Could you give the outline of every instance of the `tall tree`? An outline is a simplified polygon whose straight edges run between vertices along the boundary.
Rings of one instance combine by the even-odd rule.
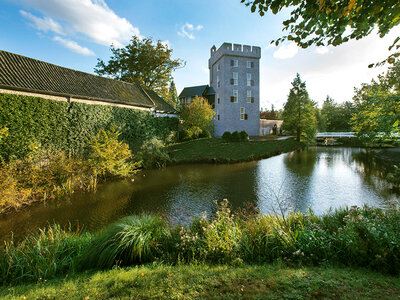
[[[138,83],[152,89],[164,98],[168,93],[168,85],[172,78],[172,72],[185,64],[181,59],[171,59],[172,51],[166,44],[159,41],[153,43],[152,39],[148,38],[139,39],[138,37],[133,36],[130,43],[123,48],[116,48],[113,46],[110,48],[112,55],[107,63],[99,58],[94,72],[100,75],[105,75],[118,80],[133,83]]]
[[[213,132],[213,126],[212,121],[214,117],[215,113],[210,105],[207,100],[201,97],[196,96],[191,103],[187,104],[183,108],[180,116],[182,121],[182,126],[185,133],[188,138],[196,138],[201,135],[206,136],[210,136]]]
[[[353,103],[348,101],[340,104],[336,103],[331,97],[327,96],[327,97],[323,104],[321,111],[322,118],[325,123],[325,129],[330,132],[341,131],[351,131],[351,119],[352,115],[355,111],[355,107],[354,107]]]
[[[167,100],[174,108],[178,108],[179,104],[179,101],[175,84],[173,80],[170,82],[169,91],[169,96]]]
[[[367,136],[372,140],[381,135],[389,136],[394,133],[400,134],[400,126],[399,122],[400,118],[400,61],[396,61],[389,69],[386,75],[380,75],[377,80],[372,80],[371,84],[363,84],[360,89],[356,89],[356,93],[353,99],[356,107],[356,111],[352,118],[353,128],[360,136]]]
[[[399,0],[386,0],[382,1],[366,0],[253,0],[241,0],[241,2],[251,7],[251,12],[257,11],[262,16],[270,10],[274,15],[282,10],[289,7],[293,8],[288,19],[283,22],[283,29],[289,33],[271,42],[277,45],[286,40],[293,41],[302,48],[306,48],[312,45],[321,46],[331,45],[336,46],[346,42],[352,39],[360,39],[370,34],[374,28],[378,28],[380,37],[384,36],[394,27],[400,24],[400,4]],[[395,39],[389,50],[398,50],[387,58],[388,63],[394,63],[394,59],[400,56],[400,37]]]
[[[292,83],[292,87],[289,93],[288,99],[284,106],[284,110],[282,116],[283,122],[282,129],[296,135],[297,141],[300,141],[302,137],[307,141],[312,139],[315,135],[317,127],[317,122],[313,103],[310,99],[307,91],[305,82],[302,82],[299,73]]]

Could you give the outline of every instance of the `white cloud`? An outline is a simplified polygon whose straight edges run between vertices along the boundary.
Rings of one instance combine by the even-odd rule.
[[[26,6],[40,11],[46,17],[43,19],[49,18],[63,21],[70,26],[73,32],[82,34],[88,37],[96,43],[107,46],[113,44],[118,48],[129,42],[133,35],[140,36],[139,29],[135,27],[128,21],[124,18],[120,17],[112,10],[108,7],[104,0],[54,0],[50,1],[46,0],[21,0]]]
[[[193,33],[194,31],[198,31],[202,29],[203,29],[203,25],[199,25],[195,26],[193,24],[187,23],[181,27],[181,31],[178,31],[178,35],[183,36],[181,37],[186,37],[190,39],[195,39],[195,37]]]
[[[47,32],[50,31],[54,32],[58,34],[64,34],[64,32],[62,26],[51,18],[49,17],[40,18],[33,15],[32,14],[22,10],[20,10],[20,14],[27,19],[31,21],[30,25],[35,28],[41,31]]]
[[[293,57],[298,53],[299,47],[294,43],[292,42],[286,45],[283,45],[276,50],[273,54],[273,57],[279,59],[288,59]]]
[[[329,52],[329,50],[326,46],[323,46],[315,48],[315,53],[322,55],[323,55]]]
[[[58,36],[54,36],[53,40],[58,42],[64,46],[65,47],[77,53],[89,56],[94,56],[95,54],[94,52],[87,48],[79,45],[79,44],[74,41],[62,38]]]
[[[360,40],[353,40],[336,47],[329,46],[329,55],[316,55],[317,48],[312,48],[301,50],[293,60],[277,60],[272,58],[267,51],[261,60],[260,77],[260,94],[262,102],[260,106],[264,107],[269,103],[273,103],[276,108],[281,108],[286,101],[293,80],[297,72],[301,75],[302,80],[306,81],[307,87],[310,97],[321,105],[326,97],[326,95],[330,95],[337,102],[351,101],[354,94],[354,87],[359,88],[362,83],[368,83],[379,74],[386,71],[387,66],[379,68],[368,68],[369,64],[381,61],[389,55],[388,46],[392,44],[394,39],[400,35],[400,28],[394,28],[386,37],[380,38],[376,32]]]

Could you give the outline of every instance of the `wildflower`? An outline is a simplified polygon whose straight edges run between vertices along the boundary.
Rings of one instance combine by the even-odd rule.
[[[376,228],[374,227],[371,228],[372,231],[376,231]]]
[[[297,249],[297,251],[292,254],[294,255],[299,255],[301,252],[300,248],[298,251]]]
[[[144,273],[141,273],[141,276],[144,277]]]

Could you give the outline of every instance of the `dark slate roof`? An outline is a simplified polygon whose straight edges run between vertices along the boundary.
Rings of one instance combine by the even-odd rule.
[[[144,89],[147,94],[154,103],[155,105],[155,110],[159,112],[170,113],[176,113],[176,110],[169,104],[160,97],[157,93],[152,90],[146,88]]]
[[[66,68],[30,58],[0,50],[0,88],[19,90],[59,96],[71,97],[130,105],[150,108],[154,106],[152,102],[142,91],[138,85],[98,76]]]
[[[206,86],[208,87],[207,90],[206,90],[204,95],[207,96],[211,96],[216,94],[216,93],[212,86]]]
[[[185,87],[182,91],[179,96],[179,98],[184,97],[201,96],[202,96],[208,85],[200,85],[202,86]]]

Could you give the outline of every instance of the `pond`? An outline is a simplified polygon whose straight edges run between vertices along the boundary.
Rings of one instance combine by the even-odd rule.
[[[373,158],[373,155],[363,149],[334,147],[312,147],[305,150],[284,154],[259,161],[225,165],[197,164],[172,166],[164,169],[142,171],[134,176],[134,181],[128,180],[109,182],[100,185],[96,193],[77,193],[68,199],[35,205],[15,213],[0,216],[0,239],[9,239],[12,231],[17,238],[49,223],[70,224],[74,228],[78,227],[93,231],[100,229],[124,216],[146,212],[161,214],[174,223],[180,222],[184,223],[203,212],[213,213],[215,209],[214,200],[228,199],[233,208],[243,207],[247,203],[251,203],[265,213],[279,211],[279,206],[285,211],[293,209],[306,212],[310,206],[316,214],[323,214],[329,210],[345,206],[364,205],[384,207],[389,201],[400,198],[385,179],[386,166]]]

